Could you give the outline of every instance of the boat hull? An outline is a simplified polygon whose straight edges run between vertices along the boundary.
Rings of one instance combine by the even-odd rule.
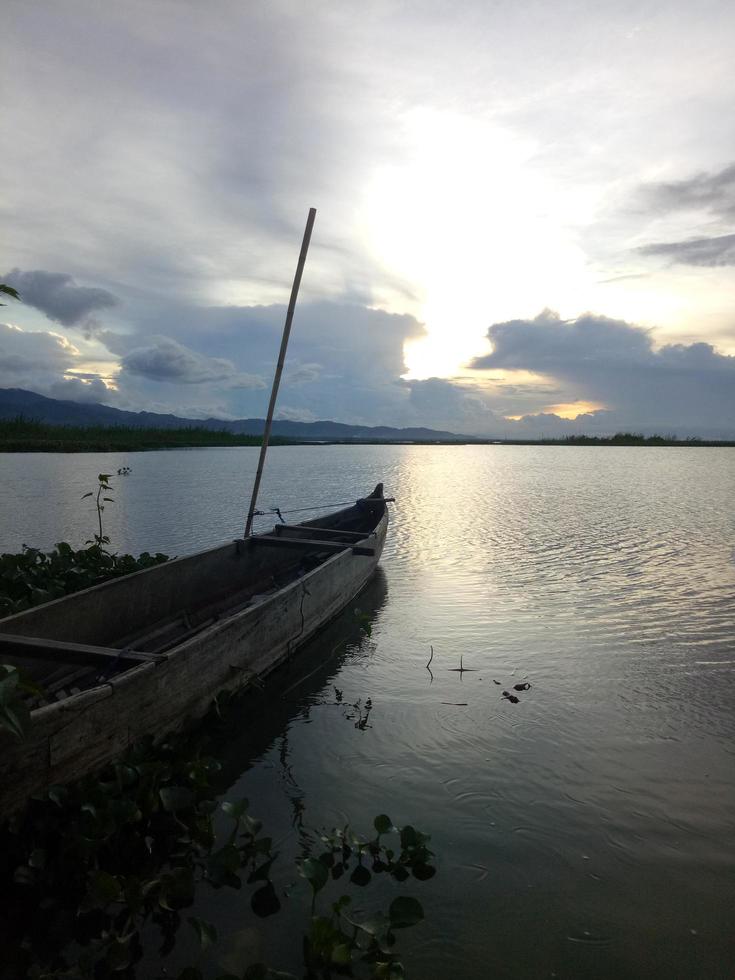
[[[63,784],[99,768],[144,735],[162,736],[205,714],[219,693],[245,690],[292,657],[298,648],[350,603],[375,571],[384,544],[388,521],[387,506],[375,500],[376,518],[373,529],[360,543],[370,548],[344,547],[309,571],[243,609],[225,613],[166,652],[144,662],[136,663],[102,683],[32,711],[30,730],[24,739],[16,744],[9,735],[0,736],[0,815],[15,811],[31,795],[55,784]],[[101,624],[91,628],[92,611],[111,601],[146,606],[154,593],[166,599],[183,580],[182,571],[193,576],[192,566],[219,568],[245,560],[258,541],[234,542],[188,559],[180,559],[47,605],[47,634],[79,642],[99,642]],[[43,607],[0,622],[0,632],[38,636]]]

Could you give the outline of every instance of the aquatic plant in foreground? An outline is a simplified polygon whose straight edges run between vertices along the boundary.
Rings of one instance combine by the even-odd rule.
[[[201,735],[169,739],[158,746],[147,738],[102,772],[66,787],[54,787],[0,831],[0,942],[4,951],[0,980],[19,977],[97,980],[134,979],[145,953],[149,970],[153,930],[159,932],[161,960],[172,951],[181,925],[194,930],[204,951],[218,940],[216,926],[190,913],[200,887],[240,889],[251,886],[250,909],[256,918],[277,914],[291,889],[276,891],[271,872],[278,855],[259,821],[251,816],[247,799],[216,804],[214,782],[220,763],[203,753]],[[434,874],[427,836],[412,827],[395,828],[388,816],[380,815],[374,821],[375,836],[359,837],[349,826],[321,835],[318,847],[298,864],[298,873],[311,887],[310,918],[303,941],[304,976],[310,980],[341,976],[385,978],[405,975],[395,948],[397,931],[421,922],[424,910],[414,897],[394,897],[386,913],[353,911],[350,895],[340,894],[324,913],[316,905],[328,883],[343,880],[363,890],[380,873],[398,882],[429,879]],[[241,974],[245,980],[289,976],[257,963]],[[178,974],[180,980],[201,980],[203,972],[192,964]],[[215,822],[225,817],[229,826],[224,833],[216,831]]]

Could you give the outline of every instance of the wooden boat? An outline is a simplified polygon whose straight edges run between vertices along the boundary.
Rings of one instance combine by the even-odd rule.
[[[344,608],[366,584],[380,559],[388,524],[388,511],[381,484],[367,497],[328,516],[294,525],[278,524],[272,530],[129,575],[0,620],[0,663],[14,663],[43,686],[45,702],[32,709],[29,734],[20,742],[0,732],[0,815],[14,811],[33,793],[96,770],[145,733],[165,734],[206,713],[218,692],[245,689],[292,656],[299,646]]]

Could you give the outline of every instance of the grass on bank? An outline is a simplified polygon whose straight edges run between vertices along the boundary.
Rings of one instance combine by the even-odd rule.
[[[259,446],[262,441],[260,436],[234,434],[221,430],[212,430],[201,427],[173,428],[141,428],[130,426],[90,426],[54,425],[22,417],[0,421],[0,452],[24,452],[129,451],[172,448],[239,446]],[[270,441],[275,444],[288,441],[275,438]]]

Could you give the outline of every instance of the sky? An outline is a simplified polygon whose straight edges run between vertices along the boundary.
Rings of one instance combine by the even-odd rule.
[[[0,281],[18,288],[22,301],[0,308],[0,387],[26,388],[55,397],[200,418],[264,417],[298,252],[309,206],[317,215],[278,402],[279,418],[435,428],[497,438],[634,431],[734,437],[735,417],[735,6],[731,2],[519,0],[326,2],[139,0],[8,0],[3,27]]]

